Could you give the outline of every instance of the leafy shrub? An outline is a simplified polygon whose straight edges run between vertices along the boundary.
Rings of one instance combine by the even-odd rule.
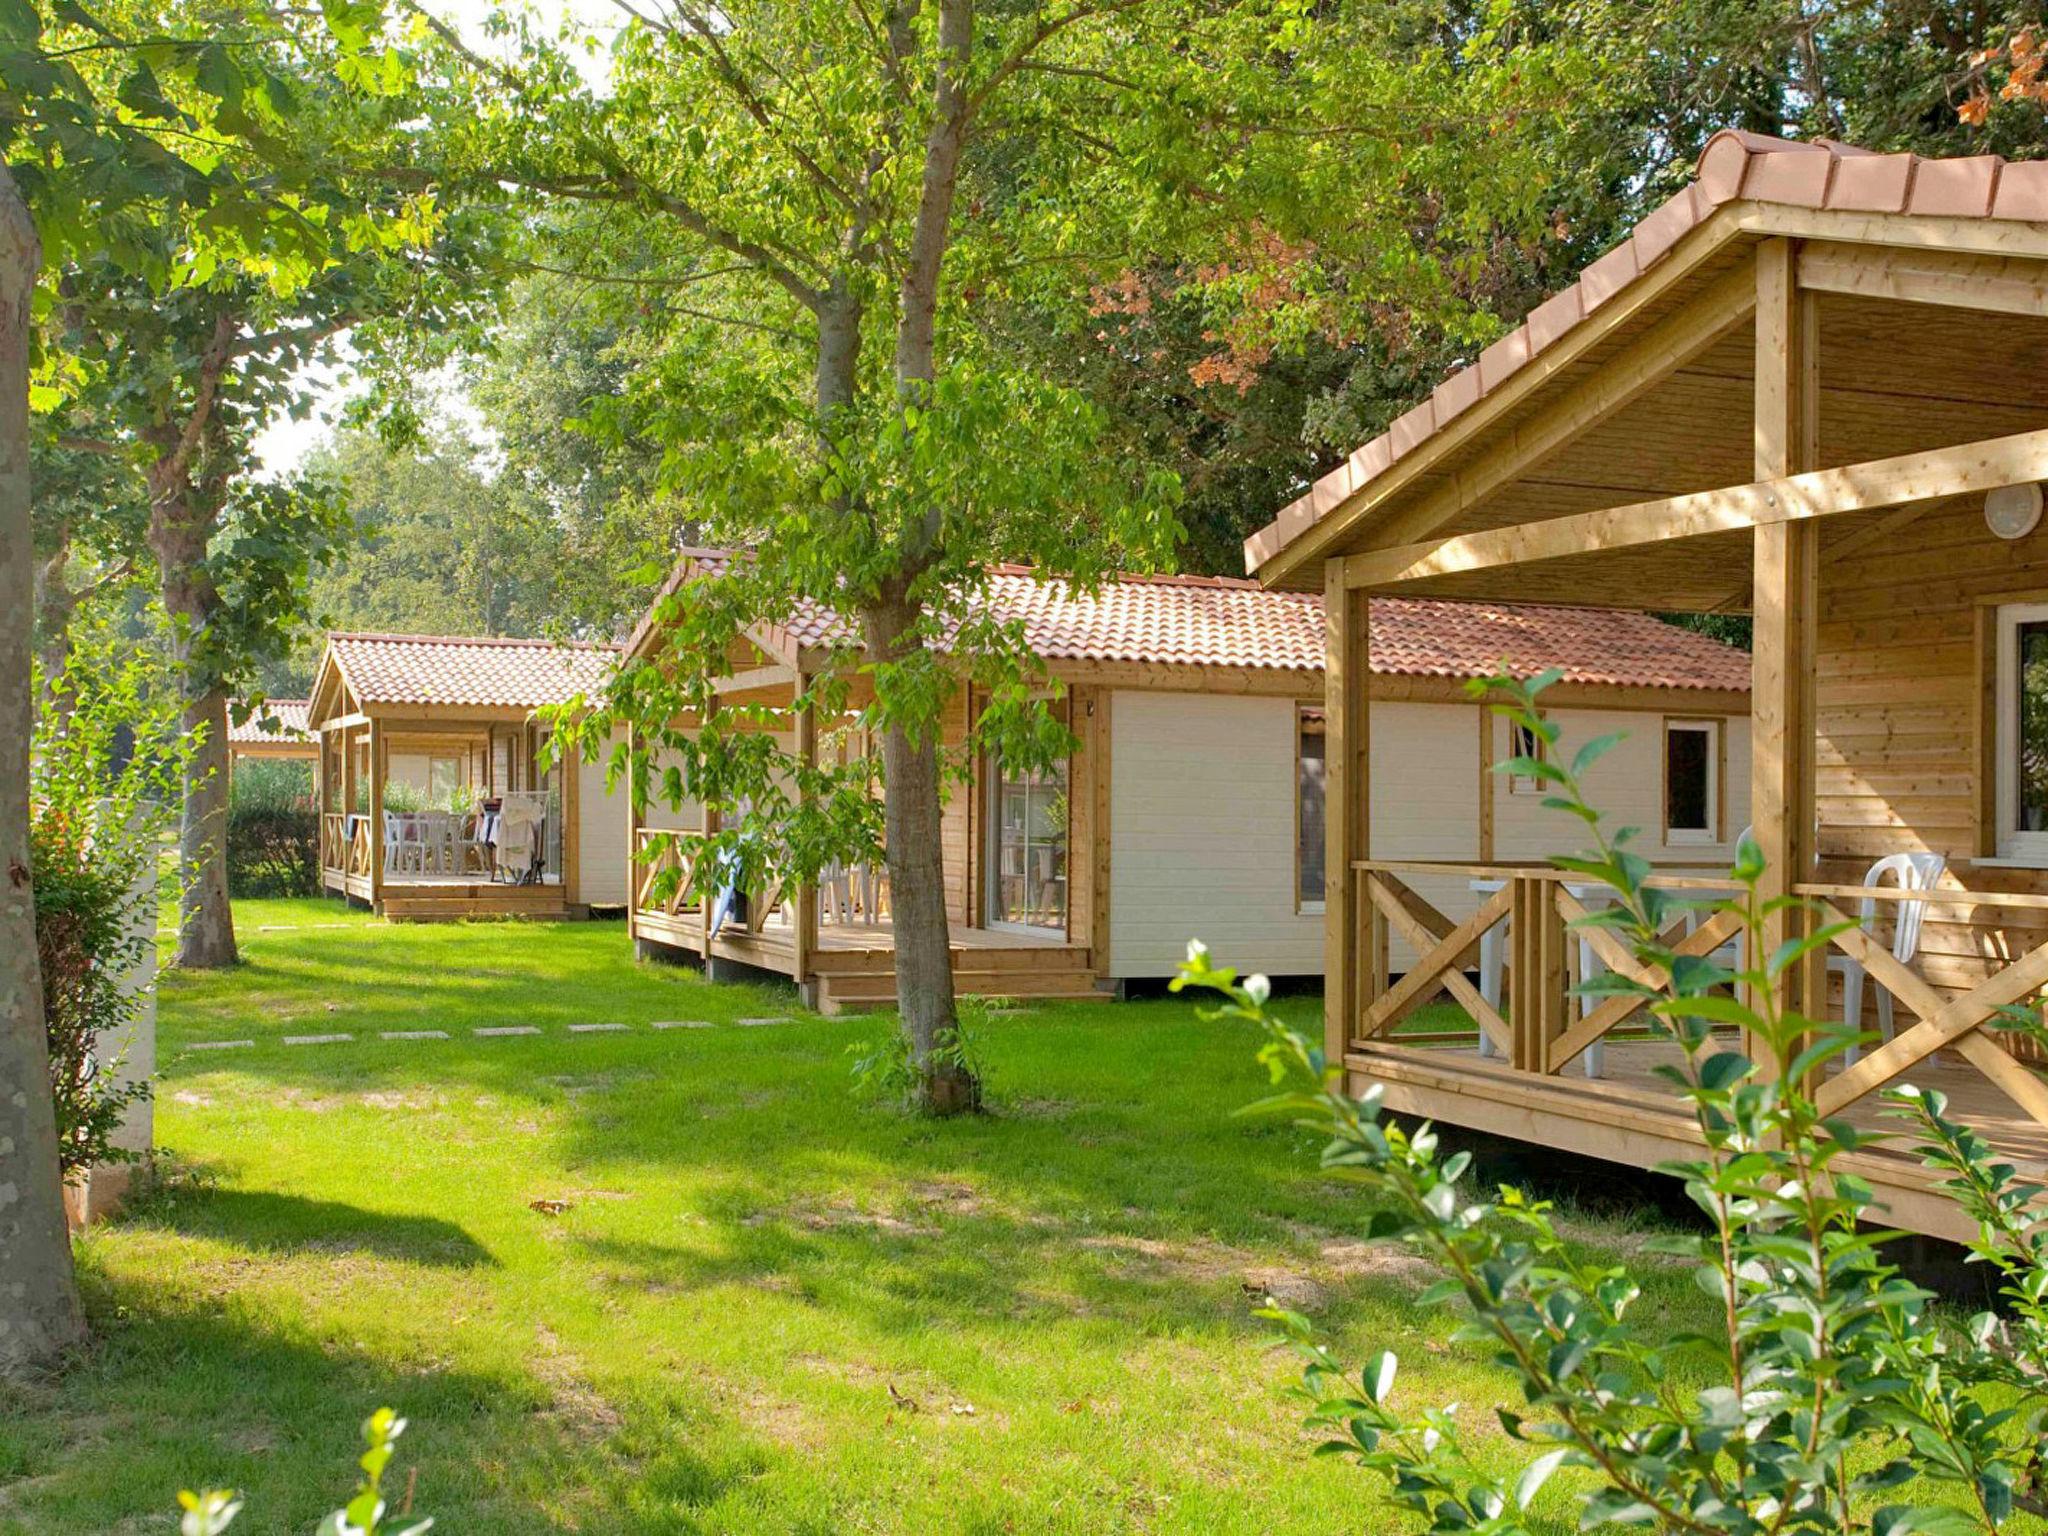
[[[853,1059],[850,1069],[856,1095],[873,1101],[910,1107],[916,1103],[926,1075],[917,1065],[912,1046],[903,1030],[892,1026],[865,1040],[855,1041],[846,1048]],[[957,1029],[934,1041],[929,1056],[933,1070],[958,1070],[977,1086],[972,1110],[981,1109],[987,1080],[979,1026],[1001,1006],[984,999],[962,999],[957,1006]]]
[[[380,1408],[363,1425],[362,1432],[367,1448],[358,1463],[364,1475],[353,1498],[344,1506],[326,1516],[314,1536],[420,1536],[434,1525],[430,1516],[399,1527],[386,1525],[387,1502],[382,1491],[382,1478],[407,1422],[388,1408]],[[212,1490],[202,1493],[180,1492],[180,1536],[220,1536],[241,1511],[243,1501],[231,1490]],[[400,1511],[400,1520],[409,1518],[409,1509]]]
[[[318,809],[312,782],[312,765],[301,761],[253,759],[237,765],[232,779],[227,834],[228,883],[231,896],[238,899],[316,895],[320,892]]]
[[[1384,1116],[1378,1086],[1353,1100],[1321,1048],[1268,1014],[1266,981],[1213,966],[1198,943],[1175,984],[1220,990],[1228,1012],[1265,1028],[1264,1060],[1281,1091],[1254,1109],[1290,1115],[1325,1138],[1322,1166],[1372,1197],[1369,1236],[1410,1246],[1443,1273],[1416,1306],[1463,1305],[1465,1339],[1483,1345],[1519,1388],[1519,1401],[1496,1409],[1501,1428],[1533,1453],[1514,1477],[1498,1477],[1472,1455],[1451,1408],[1401,1403],[1396,1356],[1383,1350],[1355,1373],[1334,1357],[1302,1315],[1266,1310],[1305,1362],[1303,1387],[1323,1449],[1381,1474],[1390,1499],[1435,1532],[1528,1533],[1540,1528],[1529,1504],[1557,1468],[1584,1468],[1597,1486],[1579,1513],[1584,1527],[1609,1523],[1682,1533],[1868,1532],[1876,1536],[1999,1530],[2017,1510],[2048,1513],[2048,1241],[2027,1210],[2039,1190],[1947,1114],[1939,1094],[1896,1091],[1890,1112],[1917,1132],[1916,1150],[1980,1227],[1972,1252],[1999,1274],[2009,1317],[1986,1312],[1958,1328],[1882,1256],[1870,1189],[1836,1162],[1874,1137],[1843,1119],[1818,1117],[1808,1085],[1858,1038],[1852,1027],[1780,1010],[1768,985],[1827,942],[1834,929],[1817,928],[1764,956],[1760,853],[1746,839],[1733,872],[1741,894],[1708,904],[1647,885],[1652,871],[1583,799],[1580,777],[1611,741],[1508,766],[1546,781],[1550,803],[1592,829],[1594,852],[1554,863],[1613,892],[1613,905],[1582,921],[1607,927],[1670,983],[1663,990],[1611,973],[1585,990],[1642,996],[1651,1019],[1681,1050],[1664,1072],[1698,1118],[1704,1154],[1668,1165],[1708,1220],[1705,1235],[1672,1235],[1654,1246],[1689,1259],[1720,1314],[1710,1333],[1681,1336],[1633,1310],[1641,1290],[1625,1266],[1583,1259],[1558,1237],[1546,1206],[1507,1186],[1489,1196],[1462,1186],[1469,1156],[1443,1153],[1430,1126],[1405,1127]],[[1738,914],[1755,964],[1739,972],[1673,953],[1659,940],[1688,904]],[[1503,710],[1555,749],[1559,733],[1537,708],[1543,678],[1526,687],[1495,678],[1514,698]],[[1757,1042],[1770,1066],[1761,1073],[1729,1027]]]
[[[132,1024],[144,1001],[127,983],[153,945],[161,875],[157,841],[168,828],[188,747],[180,732],[176,699],[156,684],[153,671],[134,649],[81,634],[62,673],[43,686],[33,735],[29,830],[38,953],[44,988],[48,1054],[62,1169],[67,1179],[82,1177],[94,1164],[128,1161],[135,1155],[111,1143],[129,1106],[149,1095],[147,1082],[120,1083],[120,1060],[104,1056],[102,1042]]]

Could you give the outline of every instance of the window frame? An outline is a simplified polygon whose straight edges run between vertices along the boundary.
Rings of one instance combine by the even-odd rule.
[[[2023,624],[2048,622],[2048,601],[2001,603],[1993,613],[1995,655],[1991,745],[1994,777],[1992,849],[1999,860],[2048,867],[2048,832],[2026,832],[2018,828],[2018,780],[2015,757],[2019,718],[2018,633]]]
[[[1306,758],[1303,748],[1309,732],[1306,727],[1312,717],[1318,722],[1323,743],[1321,788],[1326,831],[1329,808],[1327,795],[1328,777],[1328,723],[1326,706],[1321,703],[1298,702],[1294,712],[1293,778],[1294,844],[1294,902],[1297,915],[1321,915],[1327,912],[1327,895],[1305,896],[1303,886],[1303,765]]]
[[[1713,716],[1668,716],[1663,719],[1659,814],[1665,847],[1714,847],[1723,841],[1726,721]],[[1696,732],[1707,736],[1705,801],[1708,825],[1704,828],[1675,828],[1670,824],[1671,802],[1671,773],[1670,740],[1674,731]]]
[[[1543,737],[1530,726],[1510,718],[1507,722],[1508,739],[1504,762],[1519,758],[1525,758],[1548,763],[1547,744]],[[1538,775],[1505,773],[1509,795],[1543,795],[1549,792],[1549,785]]]

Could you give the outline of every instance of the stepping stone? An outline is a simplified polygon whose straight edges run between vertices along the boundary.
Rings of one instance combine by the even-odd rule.
[[[651,1024],[651,1028],[657,1031],[665,1031],[683,1029],[708,1029],[715,1027],[708,1021],[691,1020],[687,1021],[656,1021]]]
[[[628,1032],[629,1026],[624,1023],[609,1022],[605,1023],[590,1023],[572,1024],[568,1026],[569,1032],[578,1034],[595,1033]]]
[[[326,1033],[328,1034],[290,1035],[283,1037],[283,1044],[294,1046],[349,1042],[355,1038],[351,1033]]]
[[[260,933],[269,933],[298,931],[301,925],[293,924],[269,924],[265,925],[258,925],[256,931]]]
[[[187,1050],[222,1050],[242,1048],[253,1048],[255,1041],[247,1039],[194,1042],[188,1045]]]
[[[380,1038],[389,1041],[431,1040],[445,1040],[451,1038],[447,1032],[439,1030],[419,1030],[415,1031],[387,1031],[381,1033]]]
[[[539,1028],[532,1026],[503,1026],[478,1028],[472,1031],[478,1037],[529,1036],[541,1034]]]
[[[733,1022],[739,1027],[761,1027],[785,1024],[793,1022],[792,1018],[781,1016],[776,1017],[761,1017],[739,1018]]]

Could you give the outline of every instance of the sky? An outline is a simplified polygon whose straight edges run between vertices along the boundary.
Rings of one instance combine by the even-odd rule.
[[[346,370],[314,366],[301,375],[313,384],[314,408],[303,420],[280,418],[255,437],[254,448],[260,474],[267,478],[290,473],[328,435],[350,395]],[[428,12],[455,25],[468,45],[483,53],[503,52],[486,34],[486,23],[494,11],[518,9],[498,5],[495,0],[421,0]],[[532,0],[531,8],[550,30],[568,16],[599,32],[614,30],[626,18],[613,0]],[[447,370],[432,380],[428,394],[443,414],[473,431],[476,418],[462,397],[460,371]],[[607,66],[601,53],[584,65],[586,79]]]

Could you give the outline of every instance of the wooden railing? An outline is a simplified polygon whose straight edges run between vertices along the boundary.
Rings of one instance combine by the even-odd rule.
[[[1639,962],[1618,934],[1596,925],[1572,926],[1600,902],[1601,892],[1581,877],[1542,867],[1365,860],[1352,866],[1360,987],[1351,1009],[1353,1043],[1430,1046],[1485,1038],[1515,1071],[1555,1076],[1621,1027],[1644,1028],[1641,997],[1573,998],[1574,974],[1593,964],[1661,989],[1669,985],[1668,972]],[[1940,989],[1854,916],[1861,901],[1926,903],[1930,908],[2013,908],[2048,913],[2048,896],[1941,889],[1918,892],[1833,884],[1795,886],[1823,926],[1847,925],[1829,941],[1918,1022],[1902,1022],[1897,1036],[1816,1084],[1816,1102],[1823,1115],[1834,1115],[1892,1084],[1939,1049],[1953,1049],[2041,1124],[2048,1125],[2048,1085],[1987,1028],[2011,1005],[2033,1003],[2048,991],[2048,941],[2014,954],[1972,987]],[[1676,873],[1652,878],[1658,888],[1698,894],[1703,908],[1663,936],[1678,955],[1708,956],[1739,935],[1740,918],[1706,905],[1741,888],[1725,878]],[[1451,877],[1477,893],[1476,911],[1455,923],[1414,890],[1411,879]],[[1395,1034],[1417,1009],[1447,993],[1475,1027]],[[1499,946],[1498,990],[1482,967],[1478,986],[1468,974],[1489,944]],[[1397,979],[1391,978],[1390,948],[1397,936],[1415,957]]]
[[[2048,1086],[1985,1027],[2011,1006],[2035,1003],[2048,985],[2048,942],[2014,956],[1974,986],[1957,992],[1937,989],[1844,911],[1868,897],[1880,902],[1920,901],[1931,908],[1958,906],[2048,910],[2048,897],[2016,893],[1978,893],[1948,889],[1908,892],[1898,889],[1812,884],[1796,886],[1795,892],[1813,902],[1824,925],[1852,924],[1831,940],[1831,945],[1861,965],[1869,977],[1919,1020],[1824,1083],[1816,1093],[1816,1107],[1829,1116],[1898,1081],[1902,1075],[1940,1049],[1951,1047],[2037,1122],[2048,1126]]]
[[[672,917],[698,909],[698,899],[690,887],[700,846],[696,832],[640,828],[637,832],[632,883],[634,910]],[[658,901],[653,894],[658,883],[671,872],[676,876],[674,887]]]
[[[346,871],[350,875],[368,878],[372,875],[373,863],[381,851],[380,845],[373,837],[369,818],[365,816],[356,820],[349,841]]]
[[[346,815],[336,812],[322,814],[319,847],[320,865],[323,870],[343,871],[346,867]]]
[[[1554,1076],[1641,1012],[1642,1000],[1621,995],[1579,1008],[1570,988],[1589,963],[1659,986],[1669,983],[1661,969],[1640,964],[1616,934],[1597,927],[1571,928],[1600,898],[1584,879],[1542,866],[1457,865],[1368,859],[1353,866],[1362,992],[1355,1005],[1353,1038],[1360,1043],[1388,1039],[1419,1007],[1446,993],[1474,1023],[1476,1031],[1441,1030],[1400,1035],[1400,1044],[1432,1044],[1482,1035],[1511,1068]],[[1450,877],[1477,888],[1478,906],[1470,917],[1455,923],[1411,887],[1409,877]],[[1680,954],[1706,956],[1728,942],[1740,924],[1732,913],[1703,917],[1689,934],[1682,923],[1666,936]],[[1654,880],[1662,888],[1697,892],[1703,901],[1738,888],[1730,881],[1676,874]],[[1415,957],[1397,980],[1390,980],[1390,942],[1399,936]],[[1497,982],[1480,962],[1491,944],[1498,945]],[[1477,965],[1482,973],[1477,986],[1466,973]]]

